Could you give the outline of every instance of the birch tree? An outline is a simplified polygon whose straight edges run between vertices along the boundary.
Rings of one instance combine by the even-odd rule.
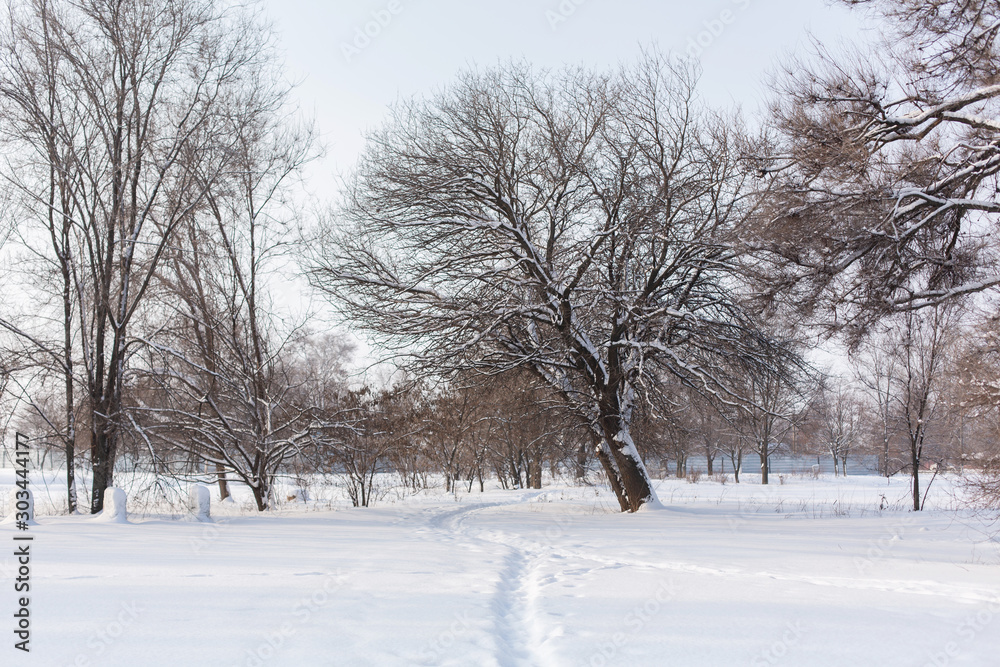
[[[490,373],[524,367],[555,390],[590,422],[597,454],[623,511],[634,511],[656,498],[630,427],[634,408],[657,373],[670,375],[709,394],[732,395],[721,361],[755,370],[769,367],[780,353],[744,306],[737,244],[753,207],[743,188],[748,175],[735,159],[733,128],[695,103],[695,73],[680,63],[653,55],[634,66],[603,74],[577,70],[538,72],[519,64],[465,73],[441,94],[398,104],[386,126],[372,134],[340,209],[331,216],[312,266],[312,279],[354,323],[378,337],[389,353],[404,356],[425,373],[449,374],[471,368]]]

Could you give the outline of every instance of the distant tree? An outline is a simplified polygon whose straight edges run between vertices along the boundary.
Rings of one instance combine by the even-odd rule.
[[[397,105],[387,126],[372,135],[342,207],[333,217],[314,262],[312,278],[362,328],[379,336],[388,349],[410,357],[423,372],[448,375],[466,368],[494,372],[524,367],[554,389],[592,428],[595,451],[624,512],[656,499],[630,427],[643,382],[663,373],[704,392],[735,397],[723,369],[739,365],[751,372],[768,372],[785,352],[765,335],[745,306],[738,240],[746,234],[753,201],[743,193],[748,173],[736,159],[733,124],[713,117],[694,101],[694,74],[682,64],[652,56],[636,66],[601,75],[578,70],[540,74],[521,64],[462,75],[458,82],[434,97]]]
[[[485,435],[487,451],[501,480],[506,476],[515,488],[541,489],[544,464],[548,456],[557,457],[561,433],[568,429],[550,389],[540,384],[536,378],[526,371],[522,370],[491,377],[485,384],[486,392],[483,397],[488,406],[488,430]]]
[[[483,433],[489,429],[488,404],[482,386],[469,378],[464,378],[458,382],[441,388],[432,399],[425,417],[426,422],[424,430],[427,437],[427,453],[436,470],[444,474],[445,491],[452,492],[454,485],[461,480],[467,464],[470,479],[476,472],[477,468],[481,467],[487,443]]]
[[[842,475],[847,475],[847,461],[861,434],[863,427],[863,408],[851,388],[844,383],[825,377],[821,382],[814,398],[814,410],[818,425],[817,431],[833,460],[835,475],[838,474],[838,464]]]
[[[701,449],[706,459],[706,473],[711,476],[715,472],[714,468],[715,460],[724,450],[723,443],[725,439],[728,425],[717,408],[707,401],[694,399],[692,403],[695,436],[700,440]]]
[[[745,444],[739,445],[738,454],[745,445],[759,456],[761,484],[765,485],[769,484],[769,459],[791,428],[796,416],[796,404],[800,399],[796,387],[783,376],[776,373],[747,374],[743,390],[749,404],[740,407],[733,418],[733,425]]]
[[[869,407],[869,424],[873,434],[879,445],[879,469],[884,476],[889,477],[899,471],[890,458],[890,444],[898,425],[898,419],[893,400],[893,379],[896,377],[898,358],[893,349],[893,344],[885,339],[889,330],[876,328],[870,333],[869,338],[850,356],[855,370],[855,377],[867,399]]]
[[[919,474],[921,465],[925,464],[925,447],[928,433],[941,414],[944,407],[939,399],[943,373],[946,369],[946,359],[957,333],[958,315],[955,303],[929,308],[921,312],[909,311],[899,317],[899,326],[892,335],[893,348],[898,360],[893,385],[893,397],[907,441],[909,457],[908,466],[911,472],[913,511],[923,510]]]
[[[412,408],[407,392],[402,388],[375,390],[368,386],[349,393],[343,398],[338,420],[327,418],[329,424],[339,421],[339,425],[323,428],[319,430],[317,453],[313,460],[318,462],[317,470],[340,476],[354,507],[368,507],[388,491],[384,483],[379,483],[379,475],[391,473],[393,459],[400,448],[406,445],[411,432],[407,427],[413,425],[411,418]]]
[[[743,470],[743,463],[745,456],[753,451],[752,443],[749,438],[738,430],[734,428],[727,431],[724,436],[720,441],[720,448],[723,453],[730,461],[733,470],[734,478],[734,482],[738,484],[740,481],[740,475]]]
[[[971,469],[964,485],[972,503],[1000,509],[1000,426],[1000,317],[994,312],[980,319],[960,341],[955,370],[957,378],[952,387],[954,400],[960,413],[960,458],[963,468],[967,462]],[[971,426],[982,435],[976,440],[969,438],[975,445],[966,444],[967,425],[966,417],[970,418]]]

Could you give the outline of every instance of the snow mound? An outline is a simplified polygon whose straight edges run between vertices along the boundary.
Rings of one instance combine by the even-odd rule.
[[[113,487],[108,487],[104,493],[104,510],[93,520],[104,522],[125,523],[129,523],[127,516],[127,497],[125,491],[119,488]]]
[[[190,512],[190,519],[195,521],[204,522],[213,522],[210,514],[211,496],[210,490],[205,485],[192,485],[189,491],[188,500],[188,508]]]
[[[668,509],[660,500],[654,496],[645,502],[638,508],[637,512],[647,512],[664,510]]]
[[[10,505],[12,509],[12,513],[0,521],[0,525],[6,525],[15,523],[18,512],[25,512],[28,516],[26,523],[31,526],[39,525],[34,519],[34,500],[32,491],[28,489],[23,490],[19,488],[14,488],[10,495]],[[27,508],[23,508],[25,503],[27,503]],[[17,503],[21,503],[20,509]]]

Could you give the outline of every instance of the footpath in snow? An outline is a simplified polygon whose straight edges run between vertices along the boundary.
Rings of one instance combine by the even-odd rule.
[[[906,481],[873,478],[794,479],[783,485],[662,482],[659,492],[667,509],[624,516],[613,511],[609,494],[595,487],[553,486],[540,491],[493,491],[452,496],[433,492],[362,509],[281,511],[257,516],[213,505],[214,524],[133,515],[129,523],[100,522],[86,516],[41,516],[32,531],[32,653],[25,658],[7,641],[0,664],[62,667],[96,665],[338,666],[343,665],[631,665],[915,665],[1000,665],[1000,552],[979,518],[942,508],[916,514],[905,510]],[[17,565],[11,555],[0,561],[5,580],[11,582]],[[3,598],[9,625],[16,596],[8,584]],[[939,506],[947,504],[948,485],[939,482]],[[9,542],[14,528],[0,525],[0,538]]]

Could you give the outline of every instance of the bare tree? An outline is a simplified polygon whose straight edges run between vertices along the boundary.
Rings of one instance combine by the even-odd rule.
[[[931,307],[924,312],[906,312],[900,318],[900,326],[894,335],[895,353],[898,357],[897,374],[894,380],[893,397],[907,438],[912,485],[913,511],[920,511],[923,507],[919,476],[920,468],[925,462],[925,446],[928,434],[943,407],[938,399],[947,355],[955,337],[957,321],[956,305]]]
[[[996,176],[1000,167],[1000,87],[995,80],[1000,61],[997,48],[1000,7],[991,0],[842,0],[848,4],[869,6],[884,29],[882,42],[870,50],[860,48],[835,54],[819,46],[818,62],[792,61],[777,84],[779,96],[771,111],[777,127],[769,158],[760,162],[761,174],[769,174],[768,221],[759,239],[775,262],[768,267],[774,291],[790,293],[794,302],[808,309],[824,304],[832,307],[829,325],[848,329],[853,342],[861,338],[873,322],[889,313],[930,306],[1000,285],[996,239],[1000,214]]]
[[[340,427],[322,428],[315,460],[319,470],[342,476],[349,497],[354,507],[367,507],[386,490],[378,482],[378,475],[389,473],[394,455],[410,435],[412,405],[405,390],[401,388],[376,390],[366,387],[343,396],[341,407]],[[338,421],[328,416],[327,423]]]
[[[116,2],[97,0],[61,3],[27,0],[10,4],[3,41],[4,60],[0,87],[8,122],[16,126],[17,164],[7,177],[26,193],[44,193],[35,210],[43,228],[60,233],[70,228],[73,238],[51,244],[72,277],[77,323],[76,351],[89,417],[91,462],[94,470],[91,512],[101,511],[104,491],[112,482],[123,414],[122,407],[130,355],[130,329],[147,296],[154,274],[178,226],[204,203],[206,189],[226,169],[234,138],[220,126],[219,101],[243,86],[269,61],[270,33],[245,7],[201,0]]]
[[[888,478],[897,472],[890,460],[890,443],[897,424],[897,416],[894,409],[893,394],[893,380],[896,376],[898,357],[893,351],[891,343],[887,344],[885,332],[876,330],[862,346],[852,356],[856,377],[868,399],[872,411],[870,421],[876,438],[879,442],[879,466],[882,474]]]
[[[757,452],[760,464],[761,484],[765,485],[769,483],[769,458],[786,433],[790,431],[795,415],[795,405],[798,398],[796,388],[788,382],[785,376],[775,373],[751,374],[746,376],[743,391],[749,402],[741,407],[734,417],[733,426],[752,452]]]
[[[381,337],[388,349],[412,359],[423,372],[445,374],[470,368],[493,372],[525,367],[558,392],[592,427],[596,453],[625,512],[656,499],[629,426],[645,380],[665,373],[704,391],[732,397],[722,363],[767,368],[776,348],[743,307],[737,240],[750,216],[751,202],[742,194],[746,175],[735,160],[731,126],[712,117],[694,102],[694,74],[684,65],[652,56],[637,66],[606,75],[576,70],[541,75],[520,64],[462,75],[457,83],[434,98],[397,105],[389,125],[372,135],[342,208],[330,223],[311,276],[358,325]]]
[[[204,193],[204,205],[192,212],[174,236],[174,244],[165,251],[156,277],[164,305],[153,312],[168,322],[141,342],[151,352],[148,380],[159,392],[137,409],[145,418],[134,424],[162,438],[178,433],[171,442],[217,468],[221,494],[226,495],[225,470],[231,470],[252,489],[259,511],[269,507],[273,475],[311,437],[309,429],[323,412],[312,401],[324,401],[326,395],[308,396],[297,390],[299,382],[318,380],[315,374],[296,367],[315,361],[341,367],[342,359],[295,359],[296,348],[304,345],[305,331],[290,314],[276,309],[270,280],[292,246],[288,228],[297,213],[289,192],[296,175],[312,153],[312,133],[288,122],[288,88],[275,76],[262,73],[218,109],[229,113],[223,126],[233,140],[227,173],[210,182],[196,183]],[[304,347],[306,353],[329,351],[314,344]]]
[[[833,459],[835,475],[838,474],[838,466],[845,477],[847,473],[847,460],[855,445],[862,429],[862,408],[852,390],[844,382],[837,382],[829,378],[823,378],[814,397],[816,415],[819,422],[818,433]]]
[[[495,471],[506,489],[508,479],[515,488],[541,489],[543,468],[547,455],[556,455],[561,433],[570,429],[549,388],[540,385],[535,377],[524,371],[516,371],[489,378],[484,387],[487,391],[483,397],[488,407],[486,427],[483,434],[488,455],[492,458]]]
[[[749,437],[736,428],[730,428],[724,435],[720,442],[720,449],[730,461],[733,470],[734,478],[734,482],[738,484],[740,481],[740,475],[743,470],[743,463],[745,456],[753,451],[752,445]]]
[[[960,449],[959,458],[964,471],[967,462],[970,468],[965,481],[965,489],[972,503],[1000,510],[1000,446],[997,435],[1000,431],[1000,320],[994,312],[980,319],[961,341],[954,375],[958,378],[952,385],[953,397],[961,416],[959,440]],[[967,416],[974,429],[982,434],[975,445],[966,443],[967,425]]]
[[[480,438],[478,434],[488,418],[485,414],[487,407],[482,399],[483,391],[478,385],[463,383],[440,387],[436,392],[426,416],[427,452],[433,464],[444,476],[445,490],[451,492],[462,476],[467,459],[466,452],[470,447],[476,448],[472,443]]]
[[[74,291],[75,254],[74,201],[63,174],[69,167],[60,151],[60,134],[71,136],[82,130],[84,120],[78,109],[61,105],[57,93],[60,71],[65,68],[65,55],[48,39],[31,38],[24,25],[12,24],[0,50],[0,111],[6,124],[6,132],[0,133],[0,139],[19,159],[8,159],[4,193],[18,204],[11,213],[18,220],[10,227],[25,247],[31,248],[38,230],[26,229],[19,221],[25,215],[42,224],[43,236],[49,247],[36,253],[42,261],[43,271],[57,269],[60,296],[62,341],[50,340],[45,331],[35,331],[30,322],[16,322],[11,312],[0,312],[0,326],[35,348],[40,365],[60,375],[64,398],[61,416],[40,410],[42,401],[32,401],[38,414],[53,429],[53,435],[63,441],[66,461],[67,507],[69,514],[77,511],[77,494],[75,476],[76,413],[77,409],[74,338],[76,331],[75,313],[79,306]],[[49,22],[50,8],[47,2],[34,6],[43,27]],[[23,160],[35,167],[22,175]]]
[[[693,399],[691,403],[693,409],[694,429],[696,436],[700,441],[707,465],[706,473],[710,475],[714,474],[714,467],[715,459],[724,451],[723,444],[728,426],[718,409],[708,401]]]

